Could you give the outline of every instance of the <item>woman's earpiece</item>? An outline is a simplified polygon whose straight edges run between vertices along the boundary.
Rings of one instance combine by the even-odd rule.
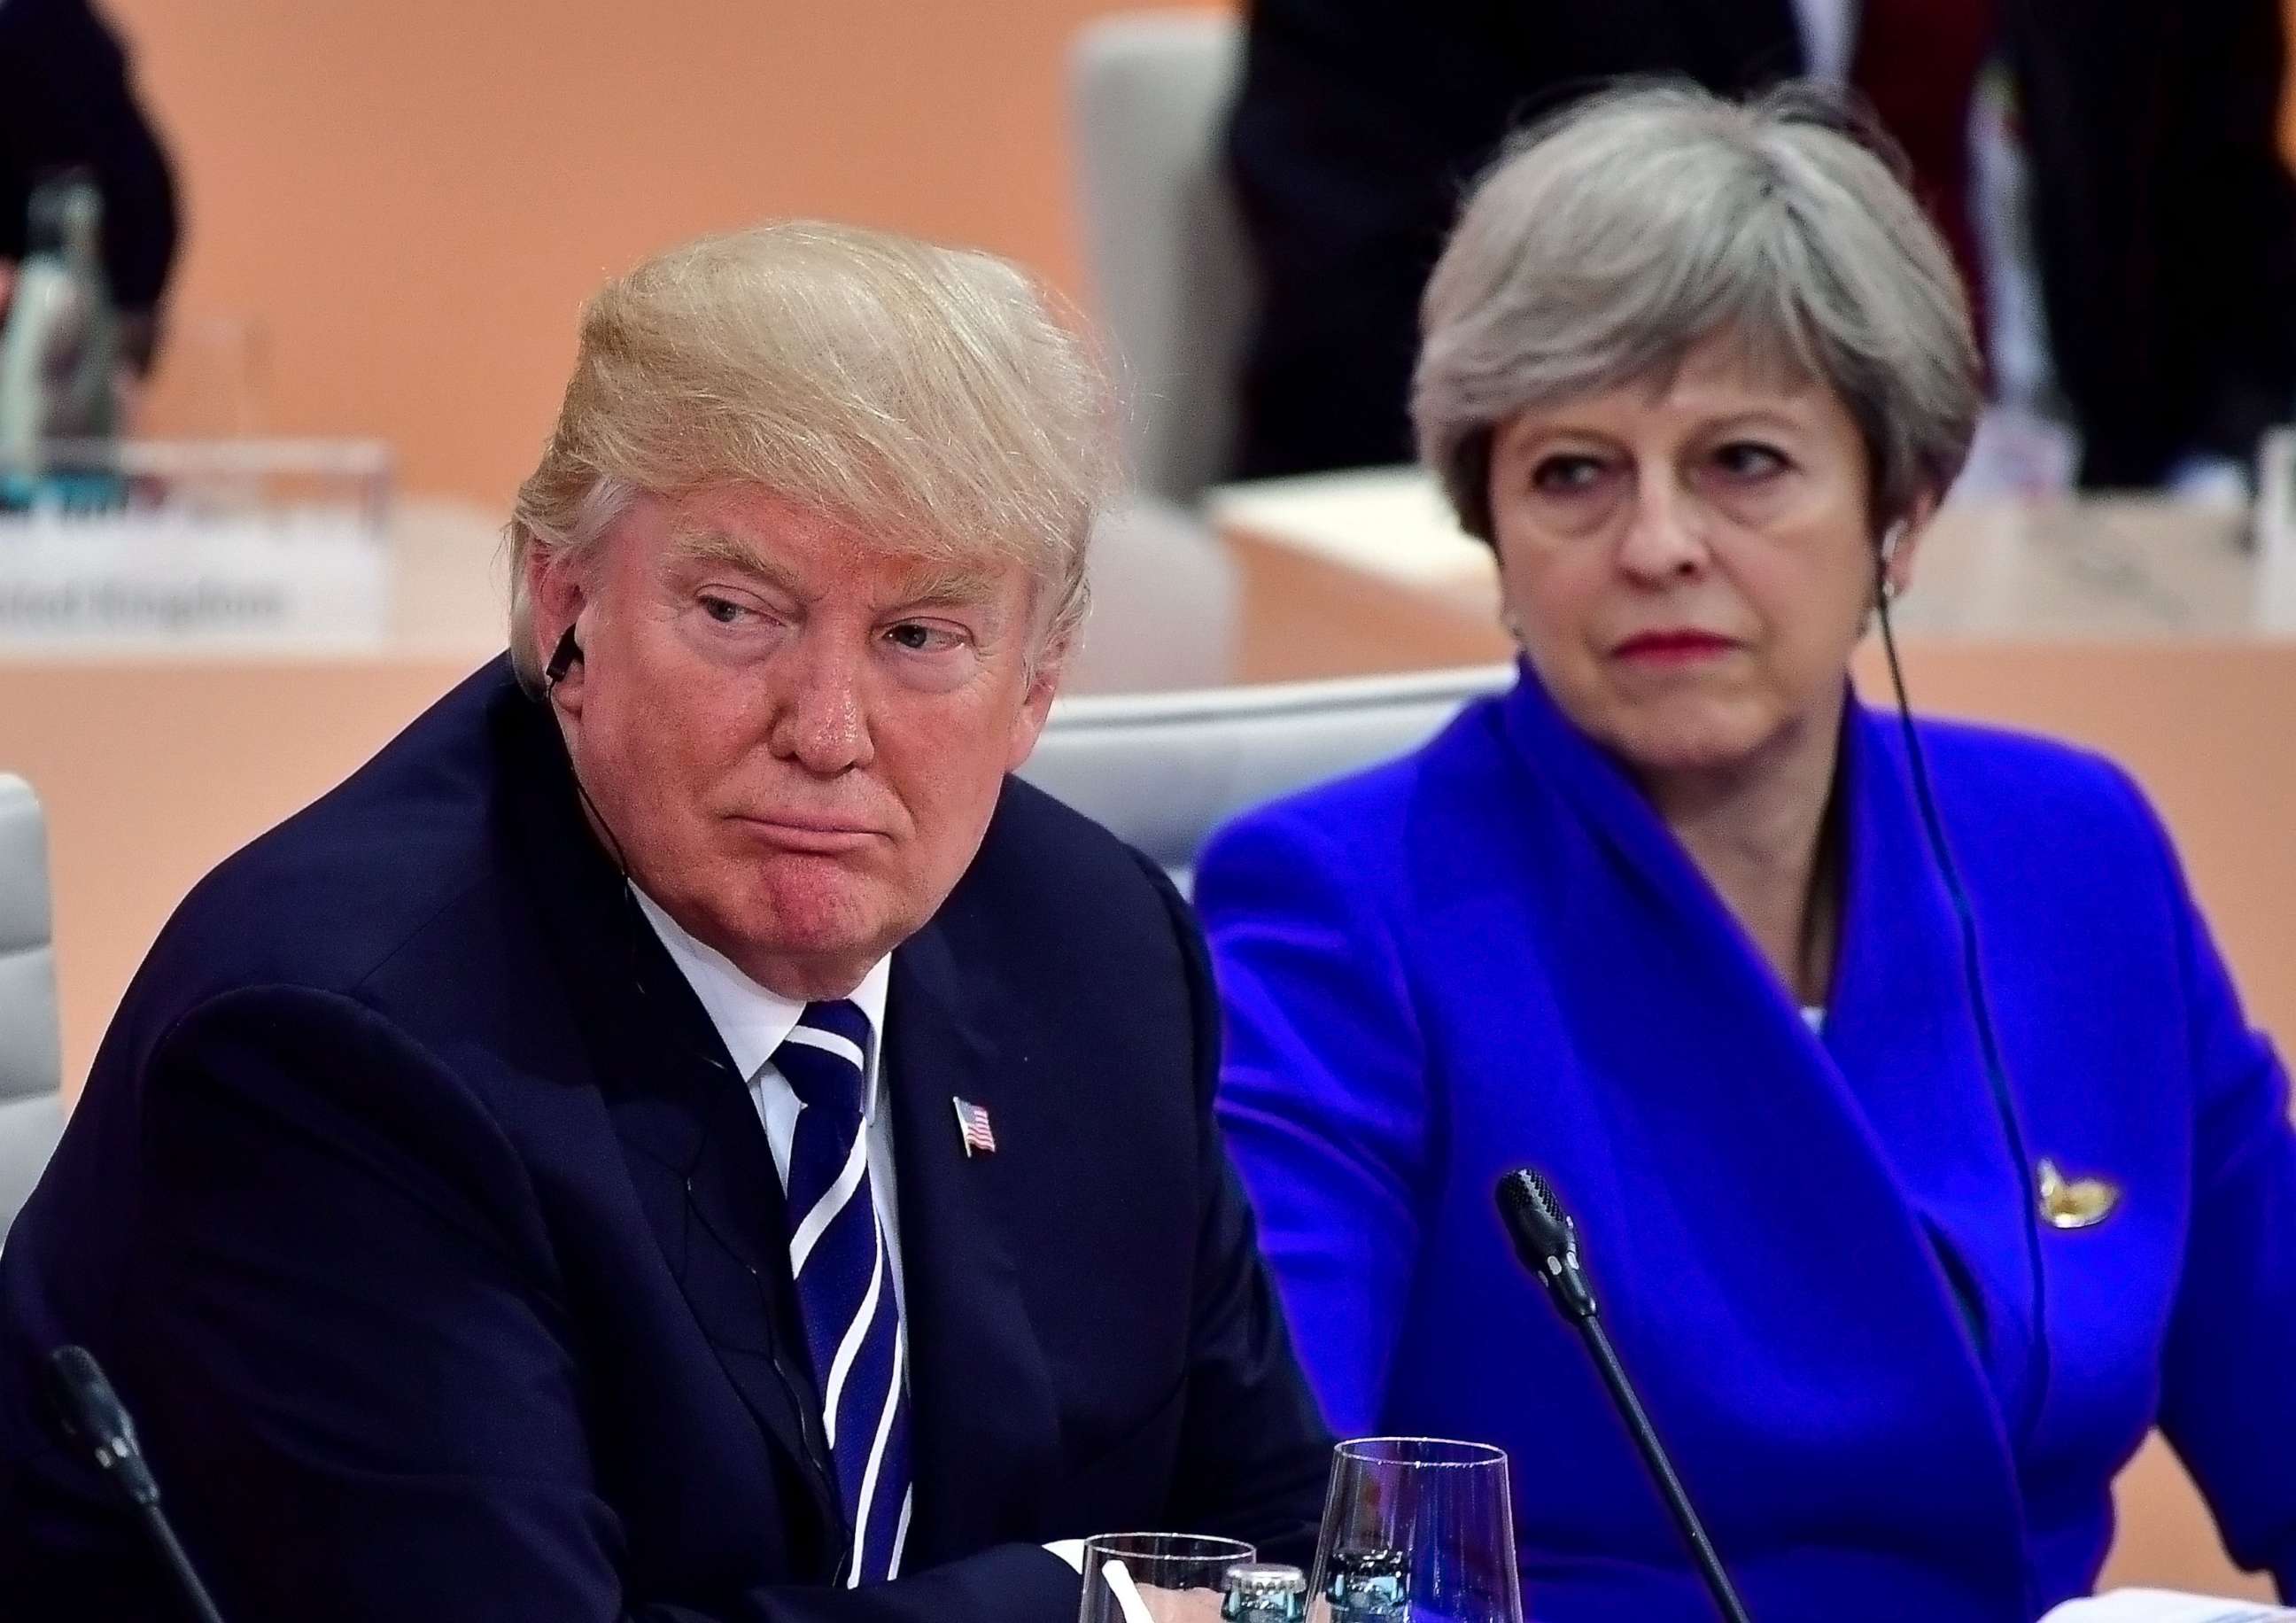
[[[1907,521],[1901,518],[1892,522],[1882,534],[1879,544],[1876,591],[1880,602],[1885,606],[1894,601],[1898,593],[1898,584],[1890,572],[1890,566],[1908,529]]]

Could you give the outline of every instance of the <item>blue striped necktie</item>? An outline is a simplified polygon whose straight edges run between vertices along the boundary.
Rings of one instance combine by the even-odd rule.
[[[844,1579],[849,1586],[885,1580],[897,1572],[910,1512],[911,1469],[904,1341],[888,1246],[873,1197],[865,1116],[869,1019],[854,1003],[811,1003],[772,1060],[800,1102],[787,1169],[790,1258],[840,1493],[852,1544]]]

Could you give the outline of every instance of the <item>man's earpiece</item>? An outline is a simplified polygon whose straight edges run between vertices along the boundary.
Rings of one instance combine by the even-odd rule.
[[[560,639],[544,672],[545,694],[554,689],[573,664],[583,659],[583,652],[577,639],[574,626],[570,624]]]

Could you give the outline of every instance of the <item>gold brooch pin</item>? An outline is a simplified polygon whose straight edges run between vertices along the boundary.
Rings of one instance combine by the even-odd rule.
[[[2066,1179],[2053,1160],[2044,1159],[2038,1164],[2038,1199],[2042,1216],[2052,1227],[2061,1230],[2079,1230],[2093,1227],[2105,1220],[2119,1206],[2123,1193],[2118,1184],[2107,1179],[2094,1177]]]

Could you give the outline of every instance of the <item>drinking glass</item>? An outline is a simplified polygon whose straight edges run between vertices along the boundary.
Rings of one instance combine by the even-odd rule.
[[[1255,1546],[1240,1541],[1209,1536],[1162,1533],[1131,1533],[1096,1536],[1084,1542],[1082,1570],[1083,1589],[1078,1623],[1217,1623],[1220,1614],[1224,1578],[1231,1568],[1257,1560]]]
[[[162,332],[152,375],[141,392],[130,430],[139,437],[201,440],[244,439],[263,432],[267,414],[268,343],[265,323],[244,312],[172,312]]]
[[[1312,1617],[1327,1623],[1522,1623],[1506,1455],[1488,1445],[1423,1438],[1375,1438],[1345,1441],[1337,1447],[1309,1593]]]

